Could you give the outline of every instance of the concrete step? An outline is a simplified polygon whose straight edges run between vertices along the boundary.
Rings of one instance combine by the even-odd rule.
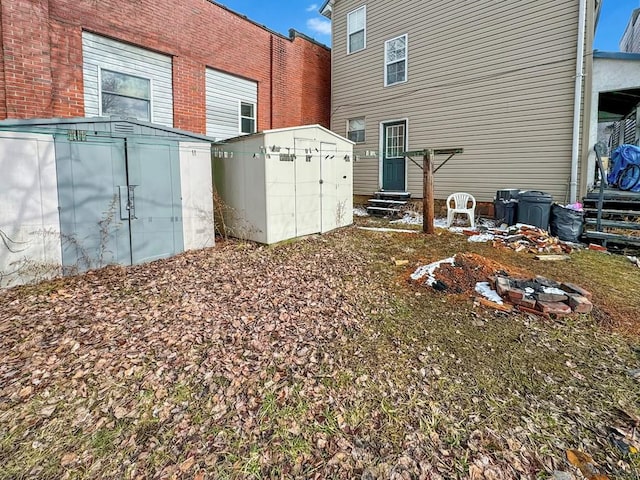
[[[386,207],[368,206],[367,211],[370,215],[379,216],[402,216],[402,210],[397,208]]]
[[[401,200],[408,200],[411,196],[411,192],[383,191],[378,191],[374,193],[374,197],[378,199]]]
[[[368,203],[374,204],[374,206],[389,205],[398,205],[402,206],[407,204],[407,201],[401,200],[393,200],[385,199],[373,198],[375,199],[370,199],[369,198]]]

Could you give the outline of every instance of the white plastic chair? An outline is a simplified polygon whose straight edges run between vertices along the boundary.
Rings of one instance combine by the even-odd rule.
[[[470,223],[472,229],[475,228],[475,215],[476,199],[470,194],[461,192],[452,194],[447,199],[447,225],[449,228],[452,224],[456,213],[468,215]],[[450,205],[453,199],[453,207]],[[471,206],[469,209],[469,202],[471,202]]]

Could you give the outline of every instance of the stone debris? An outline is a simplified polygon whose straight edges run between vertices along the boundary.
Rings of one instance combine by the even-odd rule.
[[[532,226],[520,224],[505,230],[499,229],[489,229],[488,232],[494,236],[492,246],[499,248],[508,248],[518,252],[524,252],[538,254],[542,253],[559,254],[567,254],[573,252],[575,244],[564,242],[553,236],[545,230]]]
[[[559,283],[541,276],[530,279],[515,278],[503,273],[499,273],[489,279],[492,285],[501,297],[505,301],[526,309],[549,315],[567,315],[573,313],[587,314],[591,312],[593,308],[591,301],[591,293],[573,283]]]
[[[551,315],[566,315],[574,313],[587,314],[592,311],[591,292],[573,283],[561,283],[542,276],[533,276],[524,270],[514,269],[476,254],[466,253],[420,266],[409,276],[409,280],[419,285],[431,286],[434,290],[454,294],[470,294],[476,297],[476,303],[501,311],[512,311],[514,306],[519,310],[547,317]]]

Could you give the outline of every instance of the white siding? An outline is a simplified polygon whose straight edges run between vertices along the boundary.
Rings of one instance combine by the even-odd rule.
[[[182,204],[184,251],[214,246],[215,238],[215,228],[214,221],[211,154],[211,145],[200,142],[180,142],[180,172]]]
[[[0,242],[0,287],[15,285],[60,274],[62,265],[60,228],[54,143],[51,135],[0,132],[0,169],[3,173],[0,177],[0,234],[3,238]]]
[[[99,72],[101,68],[125,74],[151,79],[151,122],[173,127],[172,61],[171,57],[154,52],[87,32],[83,32],[83,67],[85,106],[85,116],[92,117],[100,115],[99,104]]]
[[[206,69],[206,121],[207,135],[220,141],[240,135],[240,103],[244,102],[254,104],[254,111],[257,126],[257,83],[253,81],[231,75],[212,69]]]

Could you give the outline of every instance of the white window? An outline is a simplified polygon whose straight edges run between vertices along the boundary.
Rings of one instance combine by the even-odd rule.
[[[128,117],[133,117],[142,120],[151,121],[151,82],[149,79],[108,70],[101,68],[100,91],[100,110],[102,115],[116,115]]]
[[[366,5],[359,8],[347,14],[347,25],[348,49],[347,53],[353,53],[363,49],[366,47]]]
[[[386,126],[386,132],[385,155],[386,158],[397,158],[402,157],[405,150],[405,123],[401,122]]]
[[[246,134],[255,133],[256,129],[255,108],[255,104],[245,102],[241,102],[240,107],[240,132]]]
[[[365,120],[364,116],[359,118],[349,119],[348,124],[347,138],[352,141],[357,143],[361,143],[365,142]]]
[[[385,42],[385,86],[389,86],[407,81],[407,34],[391,39]]]

